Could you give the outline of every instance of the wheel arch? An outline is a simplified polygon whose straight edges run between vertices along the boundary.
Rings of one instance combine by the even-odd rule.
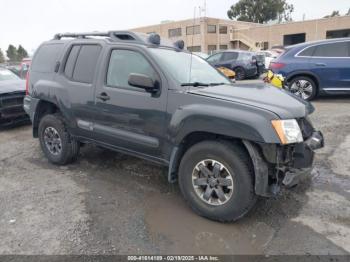
[[[38,136],[38,129],[41,118],[47,114],[53,114],[59,111],[60,111],[58,106],[54,103],[46,100],[40,100],[37,105],[35,111],[33,122],[33,137],[37,138]]]
[[[308,77],[312,79],[315,82],[316,86],[316,94],[318,94],[320,90],[320,81],[319,77],[315,74],[311,72],[305,71],[300,71],[302,72],[298,72],[294,73],[287,77],[287,83],[289,84],[294,79],[298,77]]]
[[[241,147],[245,150],[245,152],[252,162],[249,152],[242,139],[212,132],[198,131],[193,131],[185,136],[180,143],[173,148],[171,154],[168,172],[168,179],[169,183],[173,183],[177,181],[177,172],[182,158],[189,148],[201,142],[206,141],[213,140],[220,141],[220,140],[224,141],[228,141]]]

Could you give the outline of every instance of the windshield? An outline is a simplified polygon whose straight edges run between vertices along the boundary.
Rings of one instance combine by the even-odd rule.
[[[4,69],[0,69],[0,81],[13,80],[19,80],[19,76],[18,78],[15,74],[8,70]]]
[[[227,78],[222,75],[206,61],[195,55],[189,53],[183,52],[178,52],[174,50],[155,48],[151,48],[150,50],[154,55],[157,59],[162,67],[177,81],[181,84],[188,83],[201,83],[210,85],[211,84],[232,84]]]

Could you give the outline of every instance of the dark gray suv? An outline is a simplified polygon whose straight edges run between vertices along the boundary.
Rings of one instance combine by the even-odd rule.
[[[315,149],[323,146],[323,134],[314,130],[308,116],[314,109],[310,104],[288,93],[270,86],[260,87],[241,87],[233,84],[206,61],[184,50],[184,42],[171,43],[155,34],[146,35],[125,31],[113,31],[105,33],[57,34],[53,40],[43,43],[35,53],[29,75],[27,94],[24,101],[24,107],[31,119],[33,127],[33,136],[39,138],[42,151],[53,164],[65,165],[77,158],[81,144],[90,143],[145,159],[164,166],[168,169],[168,182],[178,181],[184,197],[198,214],[214,220],[231,221],[241,218],[253,207],[258,196],[270,197],[276,195],[282,185],[293,186],[311,170]]]
[[[255,53],[247,51],[237,50],[226,50],[228,51],[223,51],[212,55],[206,59],[210,64],[216,67],[225,67],[234,71],[235,71],[237,80],[243,80],[247,78],[255,78],[260,76],[263,70],[259,67],[263,66],[260,61],[257,60]]]

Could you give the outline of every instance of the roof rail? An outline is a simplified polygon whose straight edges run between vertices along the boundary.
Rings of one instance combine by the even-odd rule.
[[[127,41],[140,44],[147,45],[157,45],[155,46],[163,45],[179,49],[184,49],[184,43],[182,40],[175,43],[171,43],[166,41],[161,40],[159,34],[154,33],[148,34],[140,33],[129,31],[117,31],[99,32],[95,32],[77,33],[60,33],[55,35],[53,40],[60,40],[63,38],[72,38],[85,39],[91,37],[105,37],[112,41],[118,42],[119,41],[123,41],[123,42]]]
[[[95,32],[75,33],[61,33],[57,34],[54,36],[54,40],[60,40],[63,38],[77,38],[84,39],[90,37],[107,37],[115,41],[136,41],[142,43],[146,43],[148,39],[146,39],[150,36],[146,37],[142,35],[142,34],[129,31],[110,31],[106,32]]]
[[[85,38],[89,36],[96,36],[105,37],[109,37],[109,32],[92,32],[88,33],[59,33],[54,36],[54,40],[61,40],[61,38]]]

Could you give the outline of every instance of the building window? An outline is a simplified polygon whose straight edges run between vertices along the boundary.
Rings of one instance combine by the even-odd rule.
[[[216,33],[216,25],[208,25],[208,33]]]
[[[208,45],[208,53],[211,54],[214,52],[212,51],[216,51],[217,47],[216,45]]]
[[[228,45],[220,45],[220,50],[227,50],[228,49]]]
[[[256,42],[256,47],[260,49],[261,50],[268,50],[269,48],[269,42]]]
[[[200,25],[195,25],[197,26],[190,26],[186,27],[186,34],[189,35],[200,34]]]
[[[341,30],[327,31],[326,33],[326,37],[327,39],[336,38],[341,38],[350,37],[350,29],[343,29]]]
[[[227,34],[227,26],[219,26],[219,33],[222,34]]]
[[[263,42],[263,50],[268,50],[269,48],[269,42]]]
[[[187,47],[187,50],[191,52],[201,52],[201,46],[191,46]]]
[[[286,46],[292,45],[300,43],[304,43],[306,39],[306,34],[304,33],[301,33],[299,34],[284,35],[283,38],[283,45]]]
[[[182,35],[182,31],[181,28],[177,28],[175,29],[169,29],[168,32],[169,38],[173,37],[177,37]]]

